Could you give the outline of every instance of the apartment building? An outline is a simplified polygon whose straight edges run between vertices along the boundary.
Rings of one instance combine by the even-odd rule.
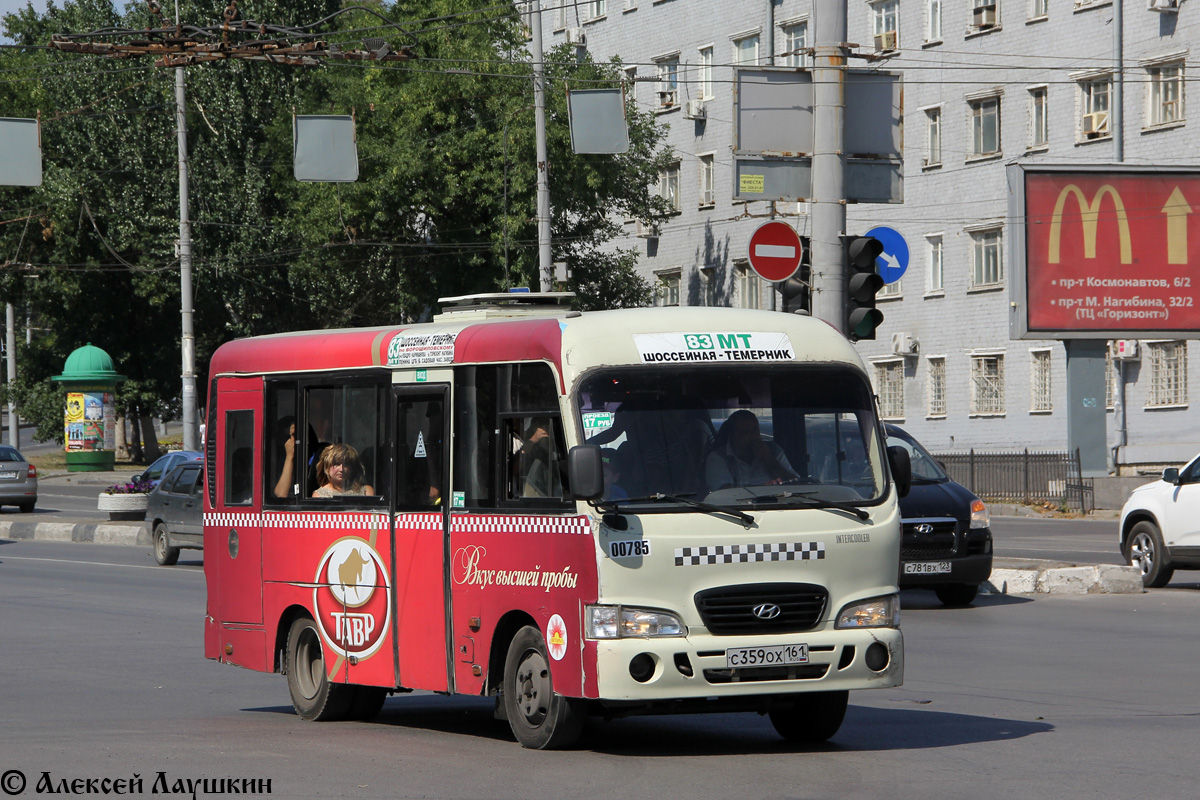
[[[1011,291],[1007,165],[1115,164],[1164,167],[1200,165],[1200,139],[1188,126],[1185,99],[1191,47],[1200,41],[1200,11],[1176,0],[1125,1],[1118,27],[1112,0],[848,0],[848,39],[856,45],[850,67],[876,67],[903,75],[904,203],[849,205],[847,234],[885,224],[903,233],[912,254],[907,273],[878,296],[885,319],[876,339],[857,345],[872,368],[884,418],[900,423],[934,450],[1066,448],[1066,350],[1059,340],[1011,340],[1009,330]],[[622,58],[637,105],[660,115],[679,160],[661,176],[660,189],[678,213],[655,231],[627,221],[625,246],[638,245],[643,273],[658,283],[659,303],[776,308],[777,294],[748,268],[749,235],[773,212],[770,204],[732,202],[732,66],[740,64],[805,67],[809,65],[814,13],[838,13],[839,1],[822,0],[592,0],[574,3],[543,0],[542,24],[547,47],[567,41],[586,47],[596,59]],[[1108,439],[1113,445],[1123,421],[1127,445],[1111,452],[1125,472],[1150,464],[1181,463],[1200,449],[1200,387],[1192,388],[1200,346],[1187,340],[1137,341],[1135,358],[1117,358],[1107,371]],[[806,203],[776,203],[773,213],[809,233]],[[1119,34],[1123,69],[1114,67]]]

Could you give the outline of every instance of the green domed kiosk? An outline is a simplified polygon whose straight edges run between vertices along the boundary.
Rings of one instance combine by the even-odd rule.
[[[115,409],[114,396],[117,383],[127,379],[115,371],[112,358],[103,350],[89,343],[71,352],[66,360],[63,373],[50,379],[63,383],[67,393],[64,421],[64,443],[68,471],[113,471],[115,460]]]

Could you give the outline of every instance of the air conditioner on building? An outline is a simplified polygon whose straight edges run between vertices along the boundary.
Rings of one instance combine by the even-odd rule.
[[[888,51],[897,49],[897,31],[888,31],[874,36],[874,45],[876,51]]]
[[[707,118],[706,104],[703,100],[697,99],[688,99],[685,105],[684,117],[690,119],[698,119],[702,120]]]
[[[896,332],[892,334],[892,350],[894,354],[905,356],[914,356],[918,354],[919,350],[919,341],[910,334],[906,332]]]
[[[569,44],[582,45],[586,43],[586,37],[583,28],[579,27],[571,27],[566,30],[567,41]]]
[[[1178,11],[1180,0],[1148,0],[1148,8],[1153,11],[1173,13]]]
[[[978,6],[974,8],[973,19],[973,26],[978,29],[985,29],[995,27],[996,23],[996,6],[992,4]]]
[[[1126,340],[1112,340],[1110,344],[1110,351],[1113,359],[1134,360],[1139,358],[1138,340],[1124,339]]]
[[[642,238],[657,238],[659,235],[659,229],[657,225],[647,224],[639,220],[635,223],[635,236]]]
[[[1082,121],[1083,133],[1091,138],[1102,135],[1107,133],[1108,125],[1108,112],[1094,112],[1083,115]]]

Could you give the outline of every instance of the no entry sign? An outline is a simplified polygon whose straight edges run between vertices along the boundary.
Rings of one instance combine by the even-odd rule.
[[[794,229],[784,222],[772,221],[762,225],[752,234],[749,244],[749,263],[758,275],[768,281],[778,282],[786,280],[794,275],[800,264],[803,253],[801,239]]]

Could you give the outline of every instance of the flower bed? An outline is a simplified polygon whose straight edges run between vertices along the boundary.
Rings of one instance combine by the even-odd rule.
[[[128,483],[110,486],[98,496],[98,510],[108,511],[111,520],[122,520],[129,521],[144,520],[148,504],[149,493],[152,487],[148,481],[143,481],[139,477]]]

